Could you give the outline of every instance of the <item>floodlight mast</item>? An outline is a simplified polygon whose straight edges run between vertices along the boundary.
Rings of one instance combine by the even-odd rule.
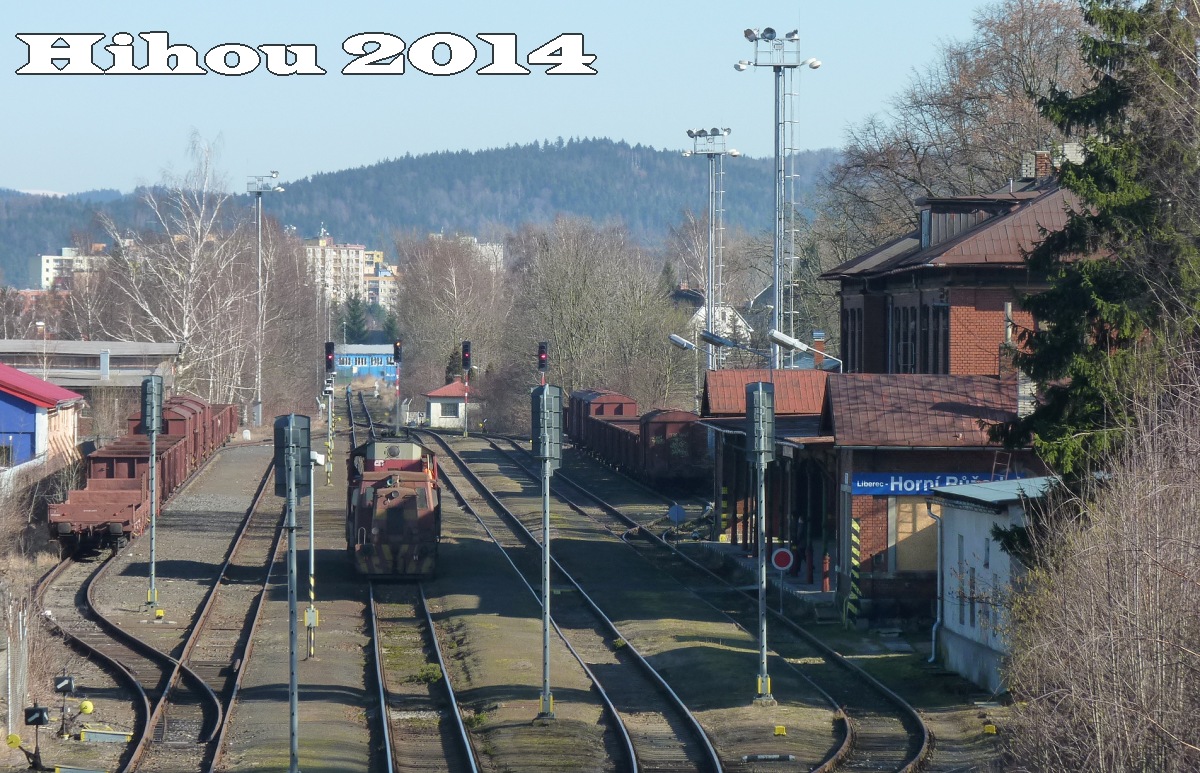
[[[707,218],[708,224],[707,257],[704,282],[705,329],[712,330],[717,327],[717,312],[723,305],[723,273],[724,159],[726,155],[737,157],[741,155],[736,149],[726,149],[726,138],[732,133],[730,128],[687,129],[687,136],[693,139],[695,145],[691,151],[684,151],[684,156],[703,155],[708,159],[708,199]],[[724,358],[719,348],[710,344],[706,349],[706,370],[721,369]]]
[[[797,175],[795,155],[798,149],[792,135],[798,122],[791,115],[794,90],[790,85],[794,79],[794,72],[798,67],[819,68],[822,62],[812,57],[801,60],[798,51],[799,37],[798,30],[789,31],[781,39],[774,28],[766,27],[761,30],[754,28],[744,29],[744,36],[755,48],[754,60],[740,60],[734,66],[740,72],[751,67],[772,67],[775,78],[775,215],[773,262],[773,295],[771,328],[780,330],[785,298],[783,287],[783,265],[786,259],[795,260],[795,247],[797,195],[795,189]],[[795,265],[789,270],[788,285],[791,289],[787,296],[787,330],[793,333],[795,297],[794,282]],[[782,367],[781,350],[777,344],[771,347],[772,368]]]

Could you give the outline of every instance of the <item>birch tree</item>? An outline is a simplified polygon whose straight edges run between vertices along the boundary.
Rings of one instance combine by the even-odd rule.
[[[175,342],[182,346],[175,377],[180,388],[219,403],[247,397],[243,367],[254,340],[256,278],[253,274],[254,249],[246,231],[229,210],[230,196],[216,175],[213,148],[193,139],[194,168],[182,177],[168,179],[162,187],[151,190],[143,199],[153,228],[138,233],[126,233],[109,217],[102,220],[115,246],[107,262],[108,282],[124,315],[102,321],[102,333],[113,340]]]

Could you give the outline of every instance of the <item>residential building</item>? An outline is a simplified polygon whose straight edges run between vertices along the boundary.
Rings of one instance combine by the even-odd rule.
[[[353,294],[366,299],[364,277],[367,261],[365,244],[339,244],[322,228],[320,235],[303,241],[307,265],[310,272],[321,284],[326,299],[335,304],[342,303]]]
[[[92,244],[90,254],[83,254],[76,248],[61,248],[59,255],[41,255],[36,260],[40,278],[40,289],[44,291],[57,290],[70,290],[76,273],[86,273],[91,270],[94,259],[103,255],[107,245],[103,244]]]

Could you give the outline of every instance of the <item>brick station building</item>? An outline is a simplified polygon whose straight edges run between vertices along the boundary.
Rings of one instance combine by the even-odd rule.
[[[1012,369],[1011,356],[1021,328],[1032,329],[1037,321],[1018,307],[1020,296],[1047,288],[1047,279],[1029,270],[1024,257],[1050,231],[1062,229],[1075,198],[1054,182],[1049,153],[1038,152],[1029,176],[994,194],[919,200],[918,227],[825,273],[822,278],[840,283],[841,351],[846,373],[809,372],[803,401],[787,386],[794,371],[718,371],[707,374],[701,417],[715,435],[714,529],[726,540],[755,550],[756,519],[751,461],[745,454],[745,384],[762,380],[776,383],[776,454],[767,471],[766,526],[769,550],[789,545],[799,558],[791,571],[816,587],[847,596],[851,564],[857,565],[865,610],[872,614],[929,614],[936,591],[937,528],[926,503],[933,487],[1045,474],[1045,468],[1028,449],[1010,453],[988,439],[986,426],[1015,416],[1031,396],[1026,380]],[[849,535],[856,525],[861,537],[855,556]]]

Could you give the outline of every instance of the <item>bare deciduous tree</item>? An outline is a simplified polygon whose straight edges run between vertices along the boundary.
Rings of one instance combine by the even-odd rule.
[[[1024,592],[1015,595],[1007,639],[1011,654],[1006,676],[1018,702],[1009,744],[1022,770],[1191,771],[1200,767],[1200,739],[1194,723],[1200,704],[1200,585],[1200,496],[1194,483],[1200,474],[1200,443],[1193,430],[1200,418],[1200,351],[1182,344],[1169,351],[1145,352],[1145,373],[1162,373],[1162,358],[1173,364],[1163,386],[1142,385],[1130,392],[1131,442],[1101,466],[1104,472],[1087,486],[1080,497],[1055,508],[1054,528],[1035,531],[1042,538],[1033,545],[1040,562],[1023,581]]]

